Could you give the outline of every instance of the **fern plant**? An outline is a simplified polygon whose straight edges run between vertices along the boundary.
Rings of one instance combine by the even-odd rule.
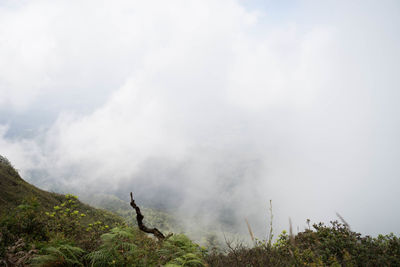
[[[182,234],[173,236],[166,241],[164,243],[162,247],[158,252],[160,256],[168,259],[166,266],[172,267],[175,266],[188,266],[192,267],[205,266],[202,259],[206,252],[206,251],[202,249],[196,244],[191,241],[187,236]]]
[[[103,234],[101,237],[103,243],[98,250],[88,254],[87,257],[91,264],[91,266],[106,266],[115,265],[119,266],[132,265],[134,261],[137,246],[135,243],[136,238],[136,234],[134,230],[130,228],[123,228],[118,227],[111,229],[110,233]]]
[[[44,266],[42,267],[51,266],[84,266],[81,262],[81,257],[84,252],[81,248],[77,247],[67,244],[58,244],[60,245],[50,246],[44,247],[41,251],[42,255],[36,256],[32,261],[33,266]]]
[[[185,267],[203,267],[205,266],[201,258],[197,255],[193,253],[188,253],[186,254],[185,254],[180,257],[176,258],[169,262],[164,266],[169,267],[176,267],[180,266]]]

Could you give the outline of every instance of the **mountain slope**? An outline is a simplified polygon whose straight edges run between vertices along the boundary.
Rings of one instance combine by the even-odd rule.
[[[24,181],[6,158],[0,156],[0,266],[143,266],[205,266],[203,257],[205,250],[201,248],[184,235],[170,235],[161,242],[147,235],[136,227],[128,226],[122,218],[107,211],[91,207],[79,201],[76,196],[56,194],[44,191]],[[132,207],[126,207],[124,201],[113,199],[115,207],[128,208],[130,212]]]
[[[25,202],[29,202],[33,199],[39,203],[43,210],[51,210],[56,206],[61,204],[67,200],[66,196],[61,194],[53,193],[42,190],[34,186],[23,180],[15,169],[7,159],[0,155],[0,216],[8,213],[15,208]],[[87,215],[86,216],[85,221],[92,220],[99,220],[111,224],[110,225],[123,223],[123,219],[110,212],[94,208],[77,200],[77,210]]]
[[[43,205],[49,208],[58,204],[62,202],[63,196],[58,194],[46,192],[28,183],[22,179],[18,173],[9,162],[6,158],[0,156],[0,212],[4,213],[13,208],[19,205],[24,199],[28,199],[34,197]]]

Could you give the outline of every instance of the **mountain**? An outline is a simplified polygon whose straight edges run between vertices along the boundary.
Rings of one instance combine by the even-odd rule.
[[[0,266],[147,266],[206,266],[203,257],[205,250],[193,242],[184,235],[167,235],[162,242],[145,233],[132,224],[128,225],[123,218],[108,211],[94,208],[79,201],[77,197],[70,194],[65,195],[48,192],[40,189],[24,181],[9,161],[4,157],[0,156]],[[99,196],[97,200],[102,205],[111,209],[115,209],[127,216],[133,217],[132,208],[126,203],[113,197]],[[165,221],[163,217],[157,214],[160,220]]]
[[[208,239],[208,247],[201,247],[183,234],[153,236],[145,233],[156,231],[143,226],[139,229],[132,221],[127,225],[123,218],[108,211],[94,208],[79,201],[76,196],[58,194],[44,191],[24,181],[6,158],[0,156],[0,266],[160,266],[173,267],[184,266],[188,267],[225,266],[377,266],[400,266],[400,238],[392,234],[375,237],[365,236],[351,230],[348,224],[340,217],[342,223],[333,220],[329,226],[322,223],[310,225],[308,220],[308,228],[294,235],[291,226],[289,232],[283,231],[274,242],[272,233],[267,241],[255,238],[249,224],[248,229],[254,245],[249,246],[239,240],[235,242],[224,237],[227,249],[221,252],[218,240],[207,238],[207,231],[202,231],[202,237]],[[105,207],[131,220],[134,212],[127,202],[112,196],[104,195],[94,195],[89,198],[93,205]],[[144,215],[149,219],[144,221],[145,225],[160,227],[161,231],[177,227],[177,223],[171,214],[143,209]]]
[[[8,213],[20,205],[25,203],[25,204],[33,201],[38,202],[42,210],[51,210],[56,206],[60,205],[67,200],[66,195],[45,191],[38,188],[22,179],[16,170],[12,165],[8,159],[0,155],[0,216]],[[112,224],[120,224],[124,222],[124,219],[108,211],[100,209],[94,208],[76,199],[76,210],[86,215],[83,221],[98,220]]]
[[[15,169],[8,160],[4,157],[0,155],[0,213],[4,214],[5,213],[21,204],[25,200],[35,198],[46,208],[51,208],[56,205],[60,204],[63,201],[64,197],[63,195],[54,193],[47,192],[36,187],[30,184],[23,180]]]

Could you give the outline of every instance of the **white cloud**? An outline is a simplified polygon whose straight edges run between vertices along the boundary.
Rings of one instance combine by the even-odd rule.
[[[8,130],[8,127],[4,125],[0,125],[0,142],[1,154],[7,157],[13,165],[20,173],[23,176],[27,175],[29,170],[37,168],[41,161],[45,161],[41,156],[41,149],[37,145],[35,141],[31,140],[8,140],[5,136]]]
[[[394,231],[398,217],[388,214],[389,222],[380,226],[366,226],[362,223],[371,210],[358,207],[369,199],[369,195],[382,189],[380,167],[384,166],[391,175],[387,183],[397,185],[393,177],[400,173],[396,166],[388,166],[385,160],[399,156],[378,144],[386,137],[395,141],[398,125],[389,125],[397,109],[394,101],[384,108],[382,103],[389,97],[396,99],[399,39],[394,24],[396,3],[372,4],[350,7],[342,12],[347,3],[308,4],[301,2],[291,18],[277,21],[268,19],[271,11],[253,13],[235,1],[80,1],[37,1],[0,9],[0,98],[0,103],[5,110],[29,112],[38,106],[48,106],[60,116],[47,132],[33,139],[20,141],[6,137],[6,129],[2,127],[1,150],[21,170],[47,169],[55,180],[67,182],[71,187],[119,189],[122,184],[142,184],[146,179],[156,187],[179,192],[186,198],[182,208],[204,206],[214,208],[238,207],[233,213],[240,221],[246,215],[262,230],[267,200],[272,198],[275,204],[278,224],[284,225],[289,215],[300,226],[308,216],[317,220],[330,220],[337,210],[363,231],[373,232]],[[374,204],[382,209],[393,207],[382,200]],[[374,130],[377,125],[384,126],[382,131]],[[363,192],[354,189],[362,183]],[[384,193],[394,196],[394,190]]]

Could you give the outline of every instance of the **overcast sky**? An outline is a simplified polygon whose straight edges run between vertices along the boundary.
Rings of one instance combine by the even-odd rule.
[[[141,1],[122,0],[102,1],[54,1],[50,0],[24,1],[0,0],[0,154],[9,158],[24,177],[44,188],[54,188],[55,184],[86,191],[117,191],[126,184],[143,185],[145,181],[150,181],[144,192],[155,190],[170,192],[169,197],[183,200],[176,209],[192,210],[196,207],[230,208],[240,222],[246,217],[261,233],[265,232],[268,199],[273,199],[277,229],[287,228],[289,216],[297,227],[304,227],[306,218],[326,222],[335,218],[335,212],[339,212],[355,230],[368,234],[400,232],[400,137],[400,52],[399,1],[269,1],[265,0]],[[46,176],[39,179],[36,174],[45,170]]]

